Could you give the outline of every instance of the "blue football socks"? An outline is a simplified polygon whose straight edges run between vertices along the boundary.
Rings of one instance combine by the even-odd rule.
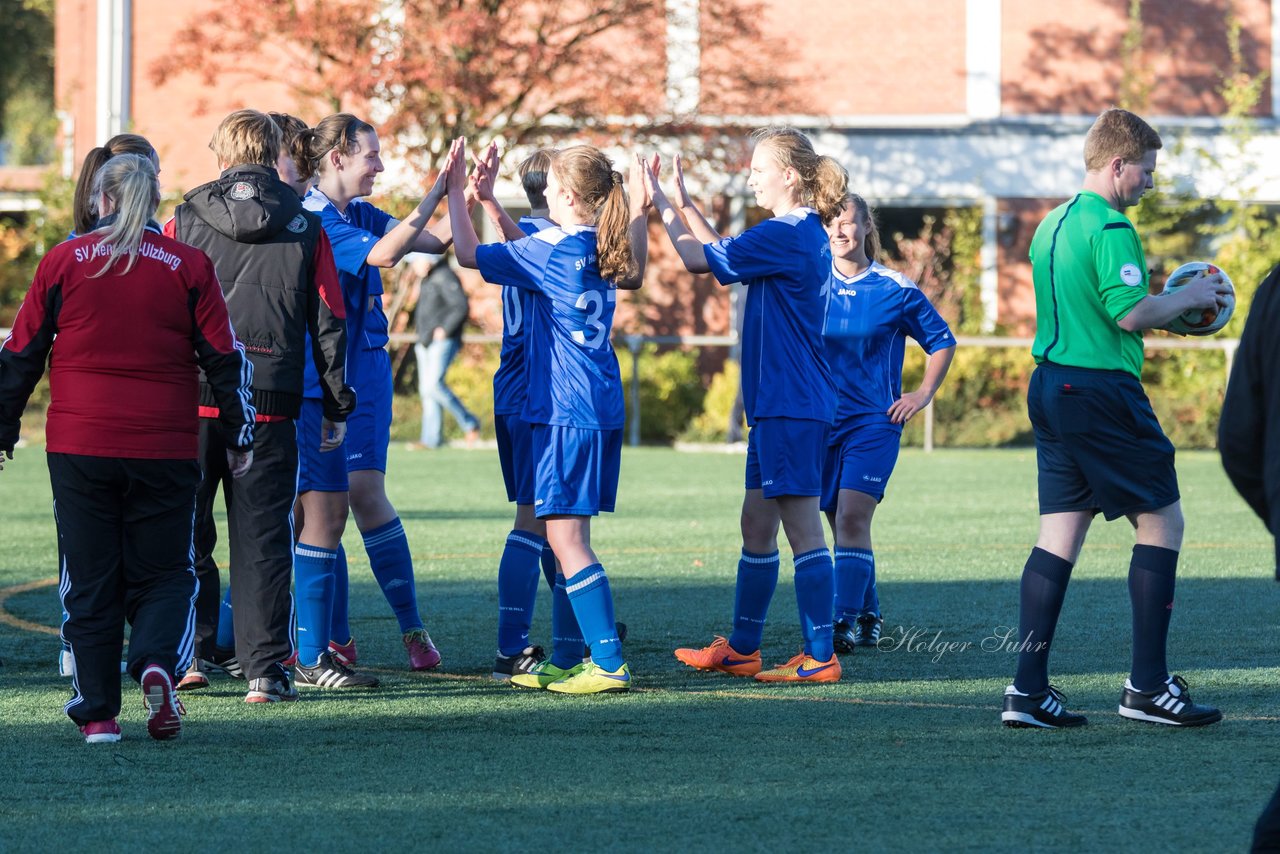
[[[373,574],[398,621],[400,630],[403,634],[424,627],[418,610],[411,552],[399,517],[367,532],[362,532],[362,536]]]
[[[334,591],[331,612],[331,626],[329,632],[329,639],[340,644],[347,644],[353,639],[349,623],[349,581],[347,561],[343,545],[339,543],[336,553],[333,572],[334,578]]]
[[[540,564],[546,540],[531,533],[513,530],[508,536],[498,567],[498,650],[501,655],[508,656],[519,654],[529,645],[529,635],[538,586]]]
[[[556,582],[557,570],[556,559],[553,551],[549,544],[544,547],[541,557],[541,569],[549,590],[554,590]]]
[[[876,581],[876,568],[873,552],[867,551],[870,564],[870,577],[866,587],[866,592],[862,607],[862,614],[880,617],[880,606]]]
[[[315,666],[328,647],[335,587],[334,568],[337,558],[337,551],[300,543],[295,547],[294,564],[295,588],[297,604],[297,642],[299,662],[306,666]]]
[[[794,556],[794,581],[805,652],[819,663],[829,661],[834,656],[833,641],[833,565],[830,552],[824,547]]]
[[[748,655],[760,649],[768,610],[776,587],[779,571],[779,552],[766,555],[754,554],[743,549],[739,562],[735,594],[734,627],[729,640],[730,645],[736,652]]]
[[[613,603],[609,581],[601,564],[597,563],[584,568],[567,582],[567,594],[595,664],[608,671],[616,671],[623,665],[622,645],[617,637]]]
[[[878,603],[874,591],[874,557],[870,550],[858,548],[836,547],[834,563],[834,618],[851,623],[862,613],[878,613]],[[868,598],[876,602],[874,608],[867,608]]]
[[[568,595],[566,580],[563,574],[557,574],[553,591],[552,620],[552,648],[551,661],[556,667],[567,669],[579,664],[586,655],[586,649],[583,633]]]
[[[231,600],[231,589],[228,583],[224,596],[220,605],[215,645],[222,650],[234,650],[235,646],[233,610]]]

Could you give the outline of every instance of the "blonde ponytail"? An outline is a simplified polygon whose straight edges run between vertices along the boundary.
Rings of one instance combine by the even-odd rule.
[[[632,278],[636,275],[638,266],[629,238],[630,219],[628,201],[620,173],[612,170],[613,184],[599,212],[597,227],[597,246],[598,264],[602,278],[613,282]]]
[[[819,156],[817,161],[812,189],[813,206],[818,212],[824,225],[838,217],[843,209],[848,191],[848,174],[831,156]]]
[[[98,230],[102,235],[102,245],[110,247],[110,254],[101,270],[90,277],[103,276],[120,258],[127,257],[127,262],[120,274],[129,272],[135,263],[146,229],[160,202],[159,186],[154,165],[148,158],[133,154],[123,154],[111,158],[96,174],[94,180],[94,198],[104,196],[112,201],[115,219],[107,226]]]
[[[614,282],[636,276],[638,266],[629,237],[630,222],[627,198],[622,175],[612,169],[612,162],[601,152],[592,146],[579,145],[554,152],[550,166],[563,187],[576,195],[595,218],[597,229],[597,263],[601,278]]]

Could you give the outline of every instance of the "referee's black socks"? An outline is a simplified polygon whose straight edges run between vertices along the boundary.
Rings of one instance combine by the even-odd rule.
[[[1073,566],[1071,562],[1040,548],[1035,547],[1025,563],[1020,586],[1019,656],[1014,685],[1017,690],[1025,694],[1038,694],[1048,687],[1048,660],[1051,644]]]
[[[1138,691],[1151,691],[1162,686],[1168,679],[1166,656],[1167,639],[1174,599],[1175,578],[1179,552],[1161,547],[1140,544],[1133,547],[1128,579],[1132,610],[1133,649],[1131,683]]]

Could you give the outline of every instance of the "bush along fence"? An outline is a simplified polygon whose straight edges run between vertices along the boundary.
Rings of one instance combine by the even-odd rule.
[[[736,342],[731,336],[658,336],[618,335],[615,341],[627,407],[627,443],[725,443],[740,379],[737,363],[726,358],[721,369],[707,377],[699,370],[704,350],[728,352]],[[961,336],[951,371],[932,405],[914,418],[904,431],[904,445],[926,448],[1030,446],[1033,441],[1025,403],[1026,389],[1034,364],[1030,354],[1031,338]],[[1238,338],[1177,338],[1160,335],[1148,337],[1143,382],[1165,432],[1179,449],[1214,448],[1221,404]],[[449,385],[480,420],[482,436],[493,436],[492,377],[499,361],[498,335],[467,335],[463,351],[449,372]],[[412,358],[394,401],[393,439],[409,441],[418,437],[421,413]],[[48,394],[46,381],[40,382],[22,422],[26,438],[41,441]],[[916,388],[921,380],[925,358],[919,347],[909,347],[904,368],[904,389]],[[393,346],[411,346],[412,334],[393,334]],[[446,438],[460,438],[461,430],[446,418]]]
[[[725,443],[738,388],[739,372],[735,361],[724,359],[722,369],[708,377],[699,372],[704,349],[728,351],[737,343],[732,336],[648,336],[620,334],[614,338],[627,405],[627,443]],[[1024,398],[1034,362],[1030,354],[1032,338],[961,336],[949,375],[932,405],[907,424],[903,444],[925,448],[1029,446],[1033,441]],[[1147,338],[1143,380],[1160,421],[1174,444],[1181,449],[1214,448],[1222,399],[1238,338],[1180,338],[1155,334]],[[466,349],[449,374],[450,386],[481,419],[485,435],[492,435],[492,376],[497,364],[497,336],[468,336]],[[418,399],[412,395],[398,401],[396,435],[407,440],[417,436]],[[921,380],[925,359],[921,349],[909,346],[904,367],[904,389],[916,388]]]

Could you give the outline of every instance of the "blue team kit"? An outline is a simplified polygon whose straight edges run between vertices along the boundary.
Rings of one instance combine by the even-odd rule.
[[[385,472],[392,414],[392,381],[387,346],[389,325],[380,300],[383,292],[380,270],[366,263],[369,251],[386,232],[394,217],[364,201],[352,200],[343,213],[314,186],[303,201],[304,208],[320,216],[333,250],[347,316],[347,381],[357,393],[357,408],[347,421],[347,437],[342,448],[330,453],[344,458],[348,471],[373,470]],[[314,483],[337,483],[333,460],[318,451],[320,438],[318,426],[300,418],[299,437],[300,468]],[[305,373],[305,395],[309,400],[321,397],[318,378],[312,361],[307,359]]]
[[[823,473],[822,509],[834,511],[840,489],[856,490],[881,500],[898,456],[902,425],[891,422],[887,409],[902,395],[902,370],[907,336],[916,340],[929,355],[957,344],[951,330],[918,287],[903,275],[874,262],[858,276],[846,277],[832,267],[829,279],[824,336],[826,355],[833,375],[838,378],[836,416]]]
[[[621,430],[625,419],[618,363],[609,340],[617,294],[613,284],[600,278],[596,261],[596,232],[592,226],[551,226],[521,240],[477,247],[477,265],[487,282],[529,293],[531,298],[520,302],[519,332],[524,336],[525,373],[541,381],[525,383],[526,396],[520,418],[534,426],[532,455],[535,462],[534,505],[539,516],[566,513],[585,515],[612,510],[620,465]]]
[[[704,245],[704,254],[712,273],[721,284],[741,282],[748,286],[741,348],[742,386],[745,416],[751,427],[746,488],[762,488],[766,497],[819,494],[826,437],[835,413],[835,392],[822,341],[825,301],[822,285],[828,277],[831,263],[828,237],[815,210],[800,208],[765,221],[739,235]],[[765,435],[752,440],[763,418],[770,422]]]
[[[493,378],[495,426],[495,434],[501,468],[509,501],[527,505],[533,503],[534,480],[531,425],[520,417],[525,404],[528,381],[525,357],[525,318],[532,295],[530,290],[514,286],[502,286],[503,328],[499,366]],[[555,225],[551,220],[537,217],[522,217],[518,225],[528,236]]]

